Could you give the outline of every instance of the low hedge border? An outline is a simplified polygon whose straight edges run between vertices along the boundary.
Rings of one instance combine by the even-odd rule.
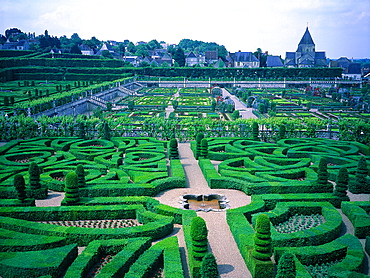
[[[264,213],[268,215],[273,226],[288,220],[292,216],[296,214],[302,214],[306,215],[315,214],[319,214],[323,215],[326,221],[321,225],[305,230],[298,231],[294,233],[278,233],[275,228],[271,228],[271,233],[274,247],[285,247],[308,246],[316,246],[335,240],[340,235],[342,226],[342,218],[338,211],[330,203],[324,202],[302,202],[298,203],[288,202],[279,202],[274,209]],[[252,222],[253,224],[259,213],[255,213],[252,218]]]
[[[77,244],[72,244],[56,248],[37,251],[17,252],[12,252],[0,253],[0,275],[3,277],[39,277],[45,275],[50,275],[53,277],[57,277],[66,270],[78,255]]]
[[[353,225],[354,227],[354,235],[358,237],[359,238],[364,238],[369,235],[370,235],[370,220],[369,216],[370,208],[370,201],[363,201],[361,202],[342,202],[341,207],[342,211],[349,219]]]
[[[34,234],[48,235],[66,237],[68,243],[73,243],[77,242],[80,245],[85,245],[93,240],[102,239],[127,238],[147,236],[156,239],[162,238],[172,232],[173,228],[173,218],[146,211],[142,205],[118,205],[114,206],[104,206],[100,207],[96,206],[78,207],[49,207],[46,213],[45,208],[30,207],[25,211],[20,208],[17,212],[16,210],[4,212],[4,208],[1,208],[0,215],[4,215],[10,214],[13,218],[15,213],[18,218],[32,218],[33,221],[54,220],[72,220],[105,219],[119,219],[136,218],[145,225],[120,229],[98,229],[74,227],[68,227],[51,225],[40,223],[34,223],[26,220],[4,217],[0,217],[0,224],[3,228],[16,231]]]
[[[1,240],[0,245],[0,252],[14,252],[35,251],[52,248],[59,247],[66,245],[66,240],[64,237],[48,236],[30,234],[22,233],[1,228],[0,229],[0,236]]]

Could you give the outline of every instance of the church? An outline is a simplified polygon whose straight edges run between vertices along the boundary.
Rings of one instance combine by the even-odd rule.
[[[286,52],[286,57],[285,61],[284,66],[289,67],[297,67],[301,68],[306,67],[327,67],[326,59],[326,55],[324,51],[315,51],[315,44],[307,27],[305,32],[300,42],[299,41],[298,47],[296,52]]]

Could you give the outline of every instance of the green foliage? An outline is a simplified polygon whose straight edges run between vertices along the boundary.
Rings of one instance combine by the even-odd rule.
[[[207,228],[206,223],[203,218],[199,217],[194,217],[191,222],[191,235],[192,239],[198,241],[202,241],[207,239],[208,232]]]
[[[77,165],[76,169],[75,173],[76,172],[78,180],[78,187],[80,188],[85,187],[86,183],[85,179],[85,175],[84,166],[82,164],[78,164],[80,165]]]
[[[200,278],[217,278],[219,277],[219,273],[218,270],[215,256],[211,253],[207,253],[203,258],[199,273],[200,273]]]
[[[254,141],[259,141],[259,126],[257,122],[253,122],[252,125],[252,136]]]
[[[65,180],[65,200],[67,204],[76,204],[78,203],[80,199],[79,192],[78,178],[77,174],[73,171],[67,174]]]
[[[26,195],[25,188],[26,190],[25,181],[22,175],[20,174],[18,174],[14,176],[14,187],[15,187],[17,191],[18,199],[22,202],[26,199]]]
[[[104,122],[103,125],[103,139],[108,140],[112,139],[111,138],[111,130],[107,122]]]
[[[322,156],[319,162],[318,170],[317,174],[318,174],[317,184],[325,186],[328,182],[329,174],[327,169],[327,165],[328,163],[326,158]]]
[[[280,257],[278,265],[276,278],[295,278],[296,276],[296,270],[295,266],[294,255],[290,253],[286,252]]]
[[[350,182],[349,186],[349,190],[353,193],[370,193],[370,183],[367,178],[368,174],[368,170],[366,161],[366,157],[363,156],[359,159],[355,175],[355,179]]]
[[[269,217],[265,214],[260,214],[257,218],[255,226],[254,244],[254,248],[252,252],[252,256],[257,259],[260,260],[264,261],[268,261],[272,255],[272,242],[270,228],[270,222]]]
[[[200,148],[200,153],[199,157],[202,158],[207,158],[208,154],[208,140],[205,138],[204,137],[201,141]]]
[[[204,133],[200,132],[196,134],[196,145],[195,158],[198,159],[200,155],[201,147],[201,142],[203,138],[204,140]]]
[[[349,201],[349,197],[347,196],[348,184],[349,179],[348,175],[348,171],[347,168],[343,167],[341,167],[338,173],[336,184],[334,192],[334,195],[338,197],[343,201]]]
[[[178,149],[178,143],[176,138],[172,138],[171,140],[170,138],[169,145],[169,157],[174,159],[178,159],[179,158]]]
[[[38,165],[34,162],[32,162],[29,167],[29,171],[28,169],[29,175],[29,182],[32,189],[37,189],[41,188],[40,179],[40,170]]]

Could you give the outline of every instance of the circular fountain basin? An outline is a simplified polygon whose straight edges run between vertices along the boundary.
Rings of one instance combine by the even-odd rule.
[[[181,196],[180,197],[180,207],[183,209],[188,209],[198,211],[206,211],[204,212],[213,211],[224,211],[230,207],[228,203],[229,201],[224,195],[220,194],[186,194]]]

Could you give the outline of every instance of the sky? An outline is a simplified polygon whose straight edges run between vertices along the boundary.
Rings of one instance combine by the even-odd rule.
[[[83,39],[89,39],[94,36],[103,41],[109,40],[122,41],[127,39],[133,42],[155,40],[177,45],[181,39],[199,40],[224,45],[229,52],[244,51],[254,52],[258,47],[272,55],[281,55],[284,59],[286,51],[296,51],[299,42],[308,27],[316,46],[316,51],[326,51],[327,58],[336,59],[340,57],[357,58],[370,58],[370,0],[260,0],[256,1],[246,0],[138,0],[133,1],[121,0],[0,0],[0,33],[5,35],[5,30],[14,27],[26,32],[35,32],[38,36],[48,29],[49,35],[70,37],[75,32]]]

